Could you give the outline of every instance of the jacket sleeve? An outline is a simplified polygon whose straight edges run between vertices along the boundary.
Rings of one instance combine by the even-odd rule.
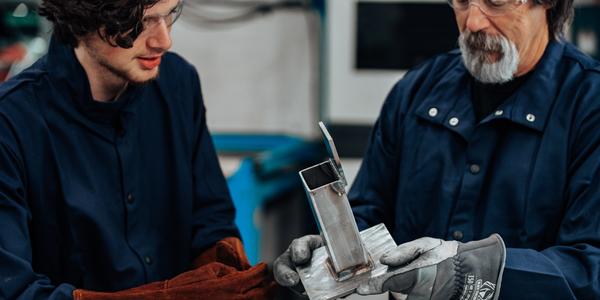
[[[11,138],[11,133],[1,113],[0,116],[0,299],[18,299],[22,300],[37,299],[72,299],[73,285],[54,283],[45,275],[36,273],[32,265],[32,248],[29,233],[29,224],[31,217],[26,198],[23,161],[16,150],[16,143]]]
[[[200,85],[197,73],[194,71],[194,131],[195,137],[192,158],[194,193],[192,251],[194,257],[224,238],[229,237],[240,237],[239,232],[234,222],[235,214],[234,206],[214,148],[212,139],[206,124],[205,110],[202,100]]]
[[[399,105],[405,96],[404,79],[395,86],[386,98],[379,117],[376,122],[370,136],[370,140],[359,171],[353,183],[348,196],[359,230],[362,230],[379,223],[384,222],[389,229],[393,224],[393,214],[396,198],[395,188],[397,180],[397,173],[400,156],[397,145],[401,139],[400,132],[403,115],[399,110]]]
[[[574,137],[570,143],[569,174],[565,192],[566,206],[554,245],[540,251],[528,249],[507,249],[507,258],[500,295],[502,299],[600,299],[600,136],[600,108],[594,109],[584,104],[585,115],[577,118],[582,121],[574,126]],[[593,93],[591,103],[597,102],[597,93]]]

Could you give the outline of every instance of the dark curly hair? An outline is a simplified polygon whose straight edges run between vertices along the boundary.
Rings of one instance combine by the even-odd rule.
[[[547,12],[546,16],[549,28],[550,38],[559,39],[564,38],[564,34],[568,24],[571,22],[574,14],[573,0],[535,0],[535,4],[547,5],[551,8]]]
[[[54,24],[54,35],[61,41],[74,47],[78,46],[78,38],[93,32],[97,32],[101,38],[114,46],[125,48],[131,48],[134,41],[143,30],[142,21],[144,10],[153,6],[161,0],[43,0],[37,12]]]

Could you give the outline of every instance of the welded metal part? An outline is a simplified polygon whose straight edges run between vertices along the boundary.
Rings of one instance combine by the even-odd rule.
[[[329,255],[329,262],[338,280],[343,280],[362,269],[366,269],[370,267],[368,254],[363,244],[350,206],[345,191],[346,182],[339,157],[332,139],[324,124],[320,121],[319,125],[323,134],[323,138],[330,155],[329,160],[303,170],[299,173],[310,201],[311,207],[319,226],[320,231],[325,241],[327,251]]]
[[[337,175],[330,161],[300,171],[301,178],[309,196],[312,209],[317,220],[329,254],[331,266],[341,281],[347,273],[352,273],[361,268],[368,268],[369,264],[368,254],[363,245],[346,194],[343,184]]]
[[[388,267],[379,262],[381,256],[396,247],[395,243],[384,224],[380,224],[360,232],[360,236],[369,254],[371,267],[352,274],[346,280],[340,281],[330,268],[328,262],[329,256],[327,252],[326,246],[318,248],[313,252],[310,264],[298,267],[297,270],[307,294],[311,300],[322,300],[335,299],[353,293],[360,283],[366,282],[371,278],[376,278],[386,274]]]
[[[326,245],[313,251],[311,263],[297,269],[308,296],[312,299],[332,299],[352,293],[360,283],[374,276],[380,276],[386,272],[387,267],[379,263],[379,257],[396,246],[385,225],[381,224],[359,233],[358,228],[348,201],[345,188],[347,184],[339,157],[332,138],[321,121],[319,125],[323,134],[323,139],[328,150],[330,159],[324,162],[303,170],[299,172],[322,236]]]

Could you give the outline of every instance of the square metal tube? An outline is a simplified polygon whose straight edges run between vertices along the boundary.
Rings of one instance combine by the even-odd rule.
[[[296,267],[301,280],[310,299],[327,300],[350,294],[357,288],[360,283],[383,274],[387,271],[387,267],[379,262],[380,256],[397,246],[383,223],[359,232],[345,191],[346,181],[340,159],[332,139],[324,124],[320,122],[319,124],[330,159],[324,162],[303,170],[299,172],[301,178],[320,231],[326,245],[313,251],[310,264]]]
[[[327,161],[299,172],[310,200],[314,215],[318,222],[319,228],[324,239],[332,268],[338,278],[342,280],[363,268],[368,268],[370,264],[368,253],[363,244],[345,191],[344,184],[331,161]]]

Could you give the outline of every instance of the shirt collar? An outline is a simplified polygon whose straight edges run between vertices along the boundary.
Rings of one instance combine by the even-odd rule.
[[[500,106],[496,112],[484,118],[481,123],[485,123],[500,119],[506,119],[519,124],[538,131],[543,130],[558,89],[559,63],[564,51],[564,42],[551,41],[547,46],[543,56],[528,80],[506,101]],[[470,75],[463,64],[458,51],[455,50],[457,57],[454,61],[454,65],[439,81],[414,112],[420,117],[434,123],[439,124],[455,132],[468,139],[477,124],[470,99],[471,95],[471,85],[474,79]]]

